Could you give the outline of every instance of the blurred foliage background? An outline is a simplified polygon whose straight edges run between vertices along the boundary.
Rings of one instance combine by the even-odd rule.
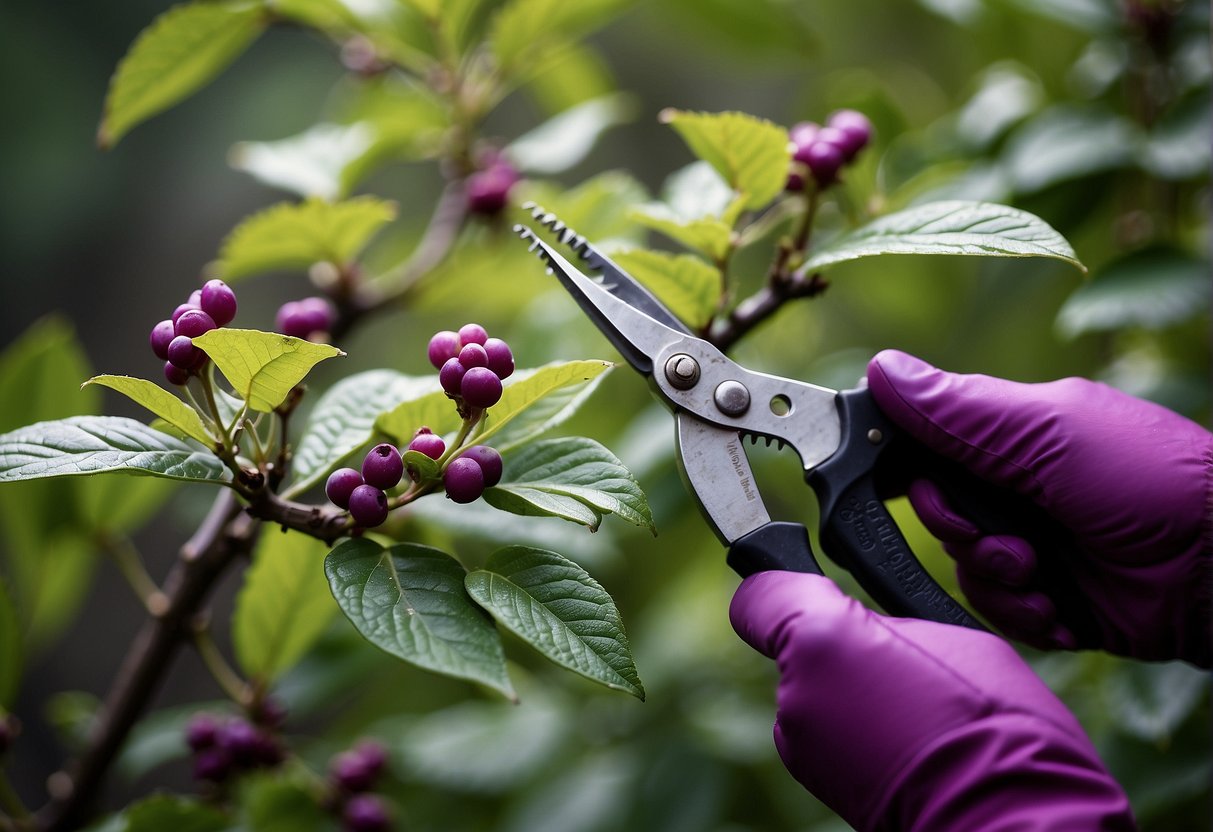
[[[1074,374],[1098,377],[1208,423],[1210,407],[1208,236],[1209,60],[1207,4],[1102,0],[850,0],[651,0],[629,3],[566,62],[515,91],[491,116],[487,133],[507,141],[570,106],[617,89],[622,116],[582,161],[526,189],[588,236],[667,245],[627,219],[625,207],[660,193],[665,177],[692,160],[681,140],[656,118],[660,109],[743,110],[786,125],[852,106],[872,117],[877,136],[823,227],[930,198],[954,196],[1008,202],[1038,214],[1069,238],[1092,277],[1051,261],[879,257],[837,267],[824,296],[788,307],[733,350],[744,364],[833,386],[851,386],[879,348],[905,348],[943,367],[1033,381]],[[615,597],[629,630],[648,701],[603,691],[515,650],[518,707],[463,684],[415,672],[366,645],[342,619],[282,685],[302,751],[319,765],[352,737],[374,734],[392,745],[393,794],[404,828],[541,832],[835,830],[847,828],[785,774],[770,740],[775,669],[734,637],[725,612],[736,581],[677,478],[670,421],[633,374],[614,372],[566,430],[599,438],[634,471],[652,501],[659,536],[609,521],[595,535],[552,520],[528,521],[483,510],[452,524],[443,504],[411,514],[401,532],[449,547],[473,563],[504,537],[558,549],[583,564]],[[329,44],[303,29],[275,28],[198,96],[139,127],[107,154],[93,143],[108,78],[136,34],[168,4],[154,0],[110,4],[10,1],[0,6],[4,106],[1,343],[36,350],[75,336],[84,354],[53,369],[66,391],[96,371],[156,376],[145,338],[150,326],[193,287],[233,225],[284,194],[232,167],[235,144],[287,139],[349,107],[351,81]],[[141,615],[112,569],[95,555],[96,516],[131,527],[158,577],[206,507],[206,495],[164,486],[155,517],[120,517],[81,497],[69,522],[62,493],[38,493],[45,527],[23,525],[28,498],[0,492],[6,550],[29,551],[59,589],[15,708],[26,724],[15,785],[35,803],[94,699],[104,693]],[[1208,677],[1183,665],[1144,666],[1099,655],[1028,656],[1084,723],[1148,830],[1208,830],[1211,770]],[[361,368],[385,366],[422,374],[429,334],[474,319],[508,335],[523,366],[560,358],[611,357],[610,349],[501,227],[486,227],[409,308],[376,318],[344,346],[350,358],[317,371],[316,387]],[[184,656],[127,752],[106,800],[111,807],[158,787],[189,789],[179,725],[200,698],[222,698],[191,655]],[[380,169],[356,188],[397,200],[400,219],[378,240],[371,262],[387,263],[417,242],[442,183],[433,164],[409,160]],[[792,461],[761,449],[753,455],[773,515],[813,523],[813,505]],[[281,274],[241,285],[241,325],[269,327],[277,304],[309,292],[306,274]],[[895,513],[933,572],[951,587],[946,559],[900,502]],[[0,430],[23,424],[35,405],[8,391],[0,401]],[[734,265],[740,281],[761,279],[766,262],[760,256]],[[125,414],[130,405],[108,398],[69,405]],[[230,606],[238,575],[219,594],[217,618]]]

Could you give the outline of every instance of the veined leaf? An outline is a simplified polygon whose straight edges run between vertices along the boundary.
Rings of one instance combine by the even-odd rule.
[[[671,255],[664,252],[638,249],[614,254],[614,261],[653,291],[671,311],[693,328],[701,327],[710,321],[716,310],[723,288],[720,270],[693,255]]]
[[[681,220],[663,204],[654,203],[639,207],[629,214],[630,218],[650,228],[659,231],[674,240],[695,251],[700,252],[714,260],[721,260],[728,251],[733,230],[721,220],[708,218],[687,220]]]
[[[227,2],[194,1],[170,8],[140,34],[118,66],[111,80],[97,142],[104,148],[111,147],[134,126],[185,98],[209,82],[240,55],[264,29],[268,21],[260,3],[231,0]]]
[[[376,418],[406,401],[430,394],[439,388],[435,376],[420,377],[408,376],[392,370],[370,370],[350,376],[336,383],[316,402],[292,459],[293,482],[288,493],[297,494],[316,484],[348,456],[371,441],[374,435]],[[447,409],[454,410],[448,400]]]
[[[337,203],[331,203],[314,197],[301,203],[279,203],[246,219],[229,234],[222,245],[219,261],[211,267],[218,277],[229,281],[270,270],[307,267],[325,260],[341,267],[350,262],[382,226],[396,217],[396,207],[394,203],[366,195]]]
[[[245,673],[265,682],[271,682],[294,665],[323,632],[335,609],[321,564],[328,548],[323,542],[297,532],[269,530],[261,538],[252,558],[252,566],[246,571],[244,586],[237,597],[232,626],[232,634],[236,657]]]
[[[178,429],[187,436],[196,440],[206,446],[211,446],[214,440],[206,429],[197,411],[169,392],[150,381],[128,376],[100,375],[90,379],[84,384],[99,384],[122,393]]]
[[[608,687],[625,691],[643,700],[644,692],[634,664],[619,612],[609,594],[577,564],[553,552],[515,545],[493,553],[483,569],[470,573],[465,581],[469,594],[502,625],[556,663]]]
[[[632,0],[580,0],[574,4],[562,0],[511,0],[497,14],[492,23],[489,39],[491,50],[501,70],[507,74],[513,73],[547,49],[577,39],[603,23]]]
[[[0,579],[0,709],[10,709],[14,706],[22,671],[24,660],[23,630],[17,612],[5,583]]]
[[[518,515],[559,517],[597,529],[604,514],[612,513],[631,524],[644,527],[656,533],[647,499],[632,475],[612,453],[594,440],[582,437],[568,437],[540,441],[521,448],[506,459],[502,482],[484,493],[484,499],[492,506]]]
[[[740,112],[696,113],[667,109],[661,113],[661,120],[671,125],[682,137],[696,156],[710,163],[733,189],[745,195],[744,207],[758,208],[767,204],[784,189],[790,162],[789,139],[785,129],[768,121]]]
[[[239,394],[243,395],[252,410],[271,412],[284,401],[291,389],[303,379],[313,367],[321,361],[346,354],[331,345],[315,343],[281,334],[224,327],[211,330],[193,339],[193,343],[207,354]]]
[[[586,383],[570,385],[550,392],[517,415],[495,435],[494,445],[504,454],[512,448],[519,446],[557,427],[581,408],[606,376],[606,371]]]
[[[0,483],[49,477],[117,472],[190,480],[219,482],[227,478],[226,469],[215,456],[132,419],[103,416],[79,416],[56,421],[37,423],[0,435]]]
[[[398,544],[388,549],[371,540],[360,538],[344,540],[326,556],[325,569],[334,598],[358,631],[373,644],[391,654],[423,669],[484,684],[514,699],[514,693],[508,677],[500,638],[490,620],[472,603],[464,587],[465,570],[457,561],[439,550],[415,544]]]
[[[1014,257],[1046,257],[1065,261],[1085,272],[1085,268],[1063,236],[1035,215],[1008,206],[991,203],[959,201],[945,201],[923,204],[882,217],[856,230],[843,234],[810,254],[800,271],[805,274],[823,269],[840,262],[884,254],[929,254]]]

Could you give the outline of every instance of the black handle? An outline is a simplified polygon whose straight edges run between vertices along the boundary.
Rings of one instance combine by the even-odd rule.
[[[726,562],[743,578],[760,571],[780,570],[818,574],[823,574],[812,552],[806,527],[800,524],[784,522],[770,522],[734,541],[729,548]]]
[[[906,435],[882,413],[866,387],[840,392],[837,398],[843,437],[837,452],[809,475],[809,482],[820,499],[822,544],[830,556],[854,574],[864,588],[889,613],[981,628],[980,624],[935,582],[914,556],[885,507],[878,490],[878,479],[904,484],[909,477],[924,477],[936,482],[952,505],[987,534],[1013,535],[1026,539],[1037,552],[1039,583],[1056,602],[1060,621],[1073,631],[1080,644],[1094,644],[1099,630],[1064,560],[1071,538],[1067,530],[1027,497],[982,480],[959,464],[933,453]]]

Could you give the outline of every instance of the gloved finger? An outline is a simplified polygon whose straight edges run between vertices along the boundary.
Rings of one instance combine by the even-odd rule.
[[[1028,542],[1018,537],[1006,535],[989,535],[972,541],[956,542],[944,542],[945,551],[964,569],[972,575],[995,583],[1014,588],[1026,587],[1033,578],[1037,563],[1035,550]]]
[[[974,608],[1007,636],[1039,649],[1074,649],[1076,641],[1072,633],[1058,622],[1055,603],[1048,596],[1036,590],[1013,587],[975,575],[961,565],[957,567],[958,584]]]
[[[919,479],[912,482],[907,491],[907,497],[920,520],[928,531],[938,539],[945,542],[962,541],[974,541],[980,537],[981,532],[973,523],[955,511],[939,487],[929,480]]]
[[[834,623],[853,602],[845,596],[831,580],[822,576],[782,571],[767,571],[753,574],[745,579],[735,592],[730,607],[730,620],[737,634],[754,649],[770,658],[777,658],[781,648],[795,629],[800,639],[811,638],[813,631],[820,629],[823,637],[829,639],[835,635]]]

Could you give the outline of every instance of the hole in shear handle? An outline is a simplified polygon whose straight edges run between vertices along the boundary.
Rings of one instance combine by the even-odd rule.
[[[789,397],[783,394],[779,394],[771,398],[769,405],[770,411],[775,415],[781,417],[785,417],[791,414],[792,410],[792,403]]]

